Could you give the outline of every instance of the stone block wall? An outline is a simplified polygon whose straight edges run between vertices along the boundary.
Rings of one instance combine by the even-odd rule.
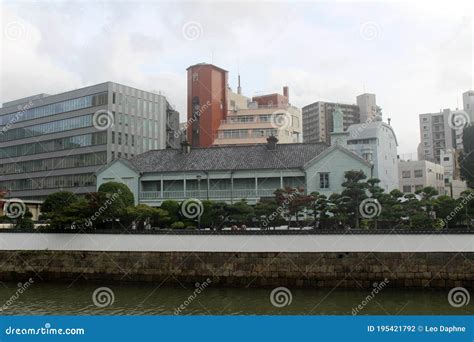
[[[312,288],[310,287],[372,288],[374,283],[388,280],[390,287],[425,288],[451,288],[457,286],[472,288],[474,284],[474,253],[434,252],[417,252],[413,253],[401,252],[374,253],[366,252],[313,252],[309,253],[245,252],[102,252],[80,251],[0,251],[0,281],[14,280],[19,281],[32,277],[45,281],[63,280],[108,281],[125,282],[188,283],[202,282],[208,278],[212,279],[212,286],[251,287],[280,286]]]

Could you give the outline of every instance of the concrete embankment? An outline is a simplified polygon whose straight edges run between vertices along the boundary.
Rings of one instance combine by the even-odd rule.
[[[142,234],[124,235],[104,234],[0,233],[0,280],[20,280],[35,276],[43,281],[56,280],[75,280],[172,283],[193,283],[211,279],[213,286],[272,286],[370,288],[376,282],[387,280],[390,287],[425,288],[451,288],[457,286],[472,288],[474,284],[474,252],[473,235],[464,234],[432,235],[305,235],[184,235]]]

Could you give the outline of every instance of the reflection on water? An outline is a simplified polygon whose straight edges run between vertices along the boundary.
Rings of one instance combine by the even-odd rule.
[[[206,287],[196,294],[196,287],[190,286],[176,288],[149,284],[144,285],[104,283],[42,283],[36,282],[15,298],[18,288],[18,283],[0,283],[0,305],[5,305],[1,314],[12,315],[174,315],[177,308],[181,306],[180,315],[261,315],[265,314],[276,315],[351,315],[353,309],[362,304],[371,291],[367,290],[311,289],[291,289],[291,304],[280,308],[273,306],[270,300],[272,288],[264,289],[244,288],[246,289]],[[409,291],[385,288],[372,299],[359,311],[358,315],[470,315],[474,314],[473,304],[459,308],[451,307],[447,299],[448,291],[419,290]],[[113,292],[113,305],[99,307],[94,304],[93,293],[99,287],[109,287]],[[99,300],[99,305],[108,303],[111,297]]]

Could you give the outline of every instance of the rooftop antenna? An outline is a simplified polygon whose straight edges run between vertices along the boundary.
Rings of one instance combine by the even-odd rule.
[[[242,93],[241,85],[240,74],[238,74],[238,75],[238,83],[237,92],[240,96]]]

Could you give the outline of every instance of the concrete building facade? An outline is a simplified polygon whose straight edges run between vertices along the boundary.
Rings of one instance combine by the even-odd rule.
[[[435,188],[440,195],[445,195],[444,169],[441,165],[426,160],[412,161],[406,161],[400,160],[398,164],[399,174],[400,191],[407,193],[414,193],[417,191],[429,186]]]
[[[459,150],[442,150],[440,156],[440,163],[444,169],[444,177],[446,192],[446,194],[454,198],[459,198],[463,191],[467,190],[467,183],[461,179],[460,171],[459,156]]]
[[[474,123],[474,90],[470,90],[463,93],[463,107],[464,111],[468,114],[470,123]]]
[[[96,191],[96,184],[94,174],[102,166],[116,158],[131,158],[138,154],[154,149],[165,149],[173,134],[180,127],[171,127],[170,115],[176,115],[170,108],[166,98],[162,95],[137,89],[112,82],[108,82],[54,95],[43,94],[5,103],[0,110],[0,190],[8,190],[8,197],[29,200],[43,200],[49,193],[66,190],[81,194]]]
[[[449,109],[445,109],[437,113],[428,113],[419,115],[420,131],[420,143],[418,147],[418,160],[426,160],[438,163],[440,163],[441,150],[456,149],[462,148],[462,130],[454,130],[452,123],[450,126],[450,120],[452,120],[453,111]]]
[[[343,127],[346,131],[350,125],[360,123],[360,111],[358,105],[318,101],[302,108],[303,130],[303,142],[308,143],[325,142],[329,144],[331,143],[330,133],[333,132],[333,114],[337,105],[343,113]]]
[[[356,99],[360,112],[360,123],[371,122],[378,114],[378,108],[376,102],[376,94],[365,93],[364,94],[358,95]]]
[[[283,87],[284,96],[276,93],[254,97],[251,99],[234,92],[229,88],[228,90],[229,104],[229,110],[226,119],[222,120],[214,141],[214,145],[245,144],[266,143],[267,138],[272,135],[276,137],[280,143],[294,143],[302,141],[302,123],[301,112],[299,108],[292,106],[289,102],[289,92],[288,87]]]
[[[388,192],[399,187],[399,180],[397,162],[397,150],[398,142],[394,131],[392,127],[386,123],[382,122],[381,117],[376,117],[372,122],[352,125],[348,129],[348,133],[347,148],[374,165],[373,177],[380,180],[379,186]]]

